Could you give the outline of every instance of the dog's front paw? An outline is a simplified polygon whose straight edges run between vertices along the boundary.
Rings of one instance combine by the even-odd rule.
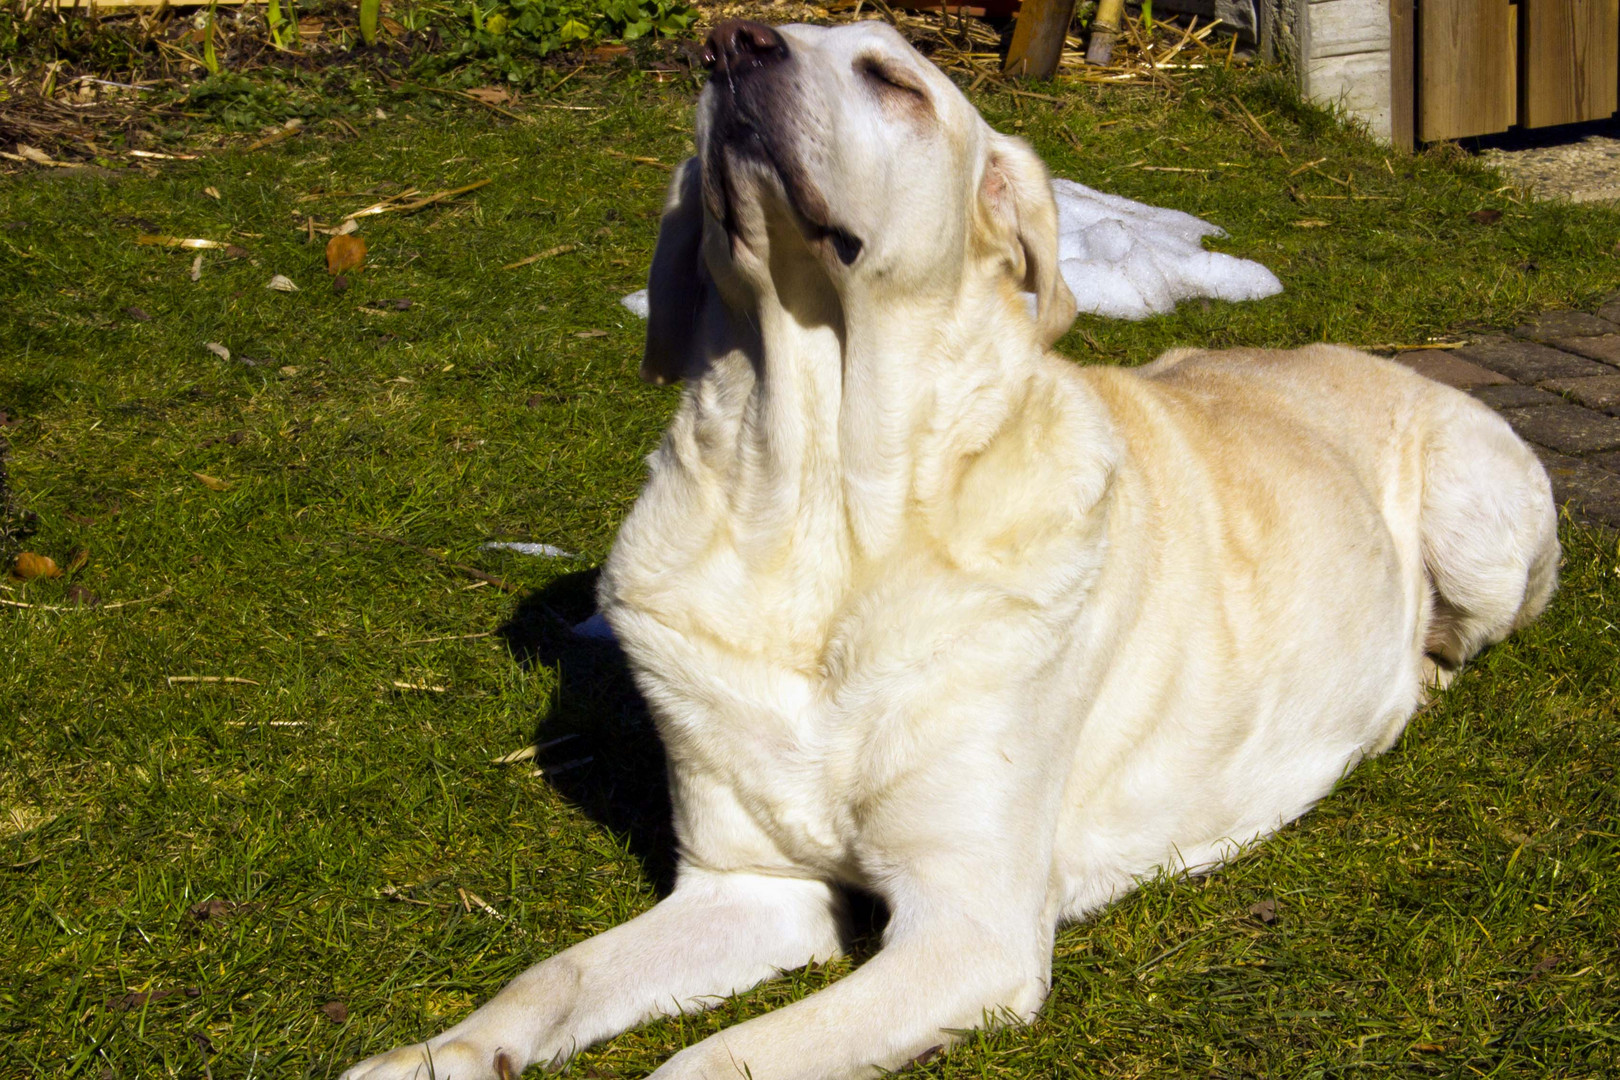
[[[341,1080],[516,1080],[524,1068],[513,1054],[498,1048],[493,1050],[466,1040],[454,1039],[439,1043],[414,1044],[371,1057],[355,1065],[343,1074]]]

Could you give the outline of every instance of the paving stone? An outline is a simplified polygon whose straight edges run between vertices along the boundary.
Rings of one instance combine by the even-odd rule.
[[[1469,391],[1472,396],[1494,409],[1499,411],[1541,405],[1552,405],[1560,403],[1561,399],[1557,394],[1509,382],[1502,385],[1480,387]]]
[[[1530,441],[1566,454],[1579,454],[1620,449],[1620,419],[1567,403],[1537,406],[1507,411],[1504,416],[1519,434]]]
[[[1615,374],[1575,379],[1561,379],[1549,380],[1540,384],[1541,388],[1569,398],[1590,409],[1602,411],[1615,415],[1620,406],[1620,373]]]
[[[1617,292],[1606,299],[1602,305],[1598,308],[1596,314],[1600,317],[1620,325],[1620,292]]]
[[[1505,337],[1490,337],[1451,352],[1451,356],[1508,376],[1521,383],[1534,384],[1549,379],[1594,376],[1610,373],[1611,369],[1594,361],[1542,345]]]
[[[1444,352],[1429,350],[1417,350],[1394,356],[1396,361],[1429,378],[1455,388],[1466,390],[1489,385],[1511,384],[1512,380],[1506,376]]]
[[[1599,316],[1577,311],[1553,311],[1540,314],[1524,325],[1513,330],[1515,336],[1539,342],[1548,342],[1554,339],[1587,336],[1596,336],[1620,332],[1620,326]]]
[[[1536,452],[1551,479],[1555,501],[1561,506],[1568,506],[1576,517],[1614,527],[1620,527],[1620,477],[1588,460],[1572,458],[1537,446]]]
[[[1580,337],[1569,337],[1553,339],[1550,343],[1556,348],[1615,366],[1620,368],[1620,334],[1605,334],[1596,336]]]
[[[1613,473],[1620,474],[1620,451],[1611,451],[1591,455],[1581,460],[1593,463]]]

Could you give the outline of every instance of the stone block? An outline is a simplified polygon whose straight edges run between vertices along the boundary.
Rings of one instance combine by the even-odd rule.
[[[1550,344],[1563,351],[1573,353],[1620,368],[1620,333],[1580,337],[1565,337],[1553,339]]]
[[[1509,410],[1503,414],[1515,431],[1531,442],[1567,454],[1581,454],[1620,449],[1620,419],[1567,403]]]
[[[1515,336],[1538,342],[1549,342],[1554,339],[1597,336],[1620,332],[1620,326],[1596,315],[1573,311],[1552,311],[1540,314],[1524,325],[1516,328],[1513,332]]]
[[[1561,401],[1558,395],[1542,390],[1509,382],[1499,385],[1478,387],[1469,391],[1472,397],[1499,411],[1541,405],[1555,405]]]
[[[1388,0],[1332,0],[1328,2],[1313,3],[1310,8],[1307,36],[1307,51],[1311,59],[1376,52],[1389,53],[1391,39]]]
[[[1603,304],[1597,309],[1596,314],[1603,319],[1620,325],[1620,293],[1616,293],[1605,300]]]
[[[1478,387],[1513,383],[1508,377],[1442,351],[1416,350],[1394,356],[1396,361],[1433,380],[1458,389],[1468,390]]]
[[[1608,374],[1611,370],[1606,365],[1542,345],[1506,337],[1487,338],[1454,351],[1451,355],[1508,376],[1521,383],[1532,384],[1554,378],[1575,378]]]
[[[1537,447],[1536,451],[1551,480],[1555,502],[1570,509],[1575,518],[1613,527],[1620,527],[1620,477],[1588,460],[1573,458]]]
[[[1620,451],[1613,451],[1594,454],[1580,460],[1595,464],[1613,473],[1620,474]]]
[[[1352,117],[1365,123],[1373,137],[1386,141],[1390,138],[1391,117],[1390,55],[1387,49],[1382,52],[1368,52],[1308,59],[1304,64],[1303,89],[1312,101],[1342,109]]]
[[[1571,399],[1587,408],[1619,415],[1620,405],[1620,374],[1573,379],[1556,379],[1543,382],[1539,387]]]

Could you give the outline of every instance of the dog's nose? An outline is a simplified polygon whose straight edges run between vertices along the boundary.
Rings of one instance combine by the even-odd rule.
[[[763,24],[749,20],[729,19],[717,24],[711,31],[705,43],[701,58],[704,65],[709,70],[727,74],[751,68],[762,67],[785,59],[788,54],[786,42],[776,30]]]

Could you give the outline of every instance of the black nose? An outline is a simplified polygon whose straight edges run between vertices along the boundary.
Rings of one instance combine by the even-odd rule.
[[[702,54],[702,62],[707,69],[725,74],[736,73],[746,69],[766,66],[786,58],[788,54],[786,42],[773,28],[751,20],[729,19],[716,24],[706,40]]]

